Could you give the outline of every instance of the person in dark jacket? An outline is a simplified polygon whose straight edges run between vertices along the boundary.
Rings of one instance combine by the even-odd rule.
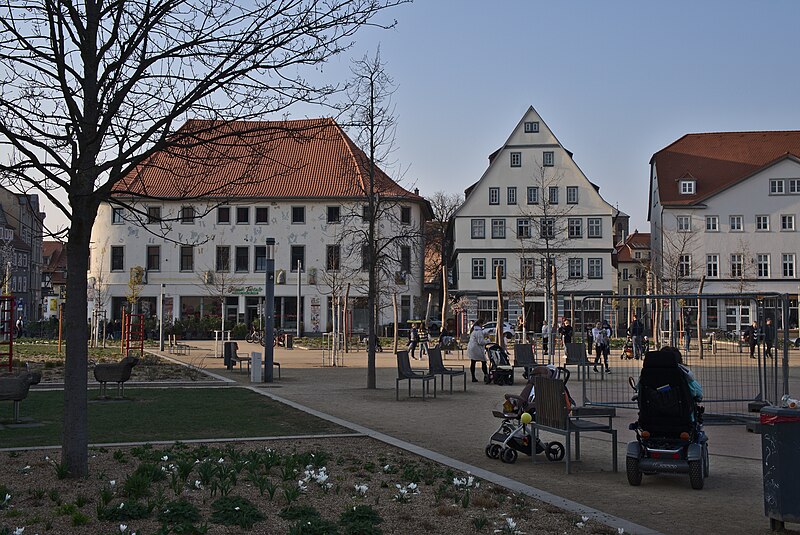
[[[628,330],[632,341],[635,359],[640,359],[642,355],[642,340],[644,333],[644,326],[638,319],[637,315],[633,314],[631,323]]]
[[[572,339],[574,330],[573,329],[568,318],[564,318],[563,322],[561,327],[559,327],[558,332],[561,338],[562,338],[563,344],[572,343]]]
[[[750,350],[750,358],[755,360],[755,349],[758,343],[759,333],[757,322],[753,320],[752,325],[745,327],[743,334],[744,341],[748,343]]]
[[[771,318],[767,318],[766,323],[764,329],[764,337],[766,349],[765,350],[765,356],[771,358],[772,358],[772,350],[774,343],[776,335],[775,329]]]

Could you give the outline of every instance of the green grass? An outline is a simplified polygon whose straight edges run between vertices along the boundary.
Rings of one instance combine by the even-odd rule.
[[[294,435],[348,432],[341,427],[280,404],[243,388],[193,389],[125,389],[127,402],[91,402],[97,395],[96,391],[90,392],[89,415],[89,442],[96,443],[223,438]],[[0,443],[4,447],[22,447],[60,444],[62,431],[63,391],[44,392],[31,391],[27,399],[21,403],[20,415],[44,424],[40,427],[9,429],[0,429]],[[9,421],[12,416],[12,402],[0,402],[0,421]]]

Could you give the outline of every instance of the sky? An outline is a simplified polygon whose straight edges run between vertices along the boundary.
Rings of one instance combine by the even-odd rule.
[[[351,59],[374,53],[377,47],[397,88],[393,98],[398,124],[391,173],[408,189],[418,187],[424,196],[439,191],[459,193],[479,179],[488,165],[488,156],[503,144],[529,106],[533,106],[591,181],[598,185],[605,200],[631,216],[630,230],[650,231],[647,217],[649,162],[652,155],[687,133],[725,131],[800,130],[800,72],[798,68],[800,1],[676,1],[664,2],[579,0],[555,2],[531,0],[420,0],[387,11],[381,21],[397,20],[395,29],[366,28],[356,34],[353,48],[322,68],[321,75],[332,81],[349,79]],[[322,109],[298,107],[290,111],[292,119],[325,114]]]

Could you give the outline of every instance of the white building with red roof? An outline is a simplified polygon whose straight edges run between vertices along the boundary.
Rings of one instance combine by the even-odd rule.
[[[367,157],[332,119],[220,123],[192,120],[178,130],[182,144],[156,154],[114,187],[113,203],[102,205],[93,229],[90,277],[107,288],[108,300],[102,305],[110,318],[117,318],[128,294],[131,269],[141,267],[146,272],[139,299],[143,313],[154,316],[161,287],[165,285],[165,317],[181,318],[219,316],[223,293],[226,322],[252,323],[260,316],[265,292],[266,238],[275,238],[275,326],[293,332],[300,316],[304,333],[322,333],[330,329],[333,295],[344,296],[349,285],[351,328],[359,332],[367,323],[365,290],[368,261],[364,247],[370,175],[380,205],[377,230],[384,246],[380,287],[382,311],[379,324],[391,322],[391,294],[397,293],[402,319],[411,319],[413,307],[420,307],[423,282],[423,225],[431,216],[430,206],[418,193],[405,190],[376,166],[371,167]]]
[[[800,213],[800,131],[768,131],[688,134],[653,155],[651,161],[649,219],[651,224],[653,267],[662,294],[676,289],[683,293],[696,293],[701,277],[705,277],[703,293],[789,293],[792,297],[790,324],[797,327],[798,259],[800,240],[797,217]],[[752,321],[754,312],[749,306],[721,300],[708,305],[712,308],[704,313],[707,329],[738,330]]]

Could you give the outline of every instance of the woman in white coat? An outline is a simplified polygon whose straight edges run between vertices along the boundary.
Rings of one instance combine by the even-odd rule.
[[[475,373],[476,362],[480,361],[485,378],[488,373],[484,348],[486,341],[483,331],[484,319],[478,319],[473,325],[468,344],[467,353],[471,361],[470,368],[472,378],[472,382],[478,382]]]

